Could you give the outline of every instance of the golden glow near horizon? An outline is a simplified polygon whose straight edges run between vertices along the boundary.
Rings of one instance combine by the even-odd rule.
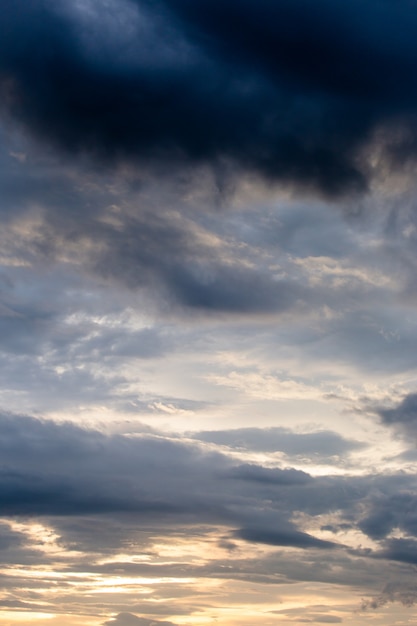
[[[294,562],[301,554],[300,550],[285,549],[246,543],[235,539],[233,551],[220,545],[226,531],[204,535],[204,529],[195,529],[200,536],[178,535],[170,541],[156,536],[148,546],[149,555],[115,554],[111,557],[90,556],[87,560],[104,572],[80,570],[75,558],[81,554],[77,551],[56,550],[60,537],[50,524],[46,525],[39,522],[7,521],[12,529],[25,535],[34,547],[40,546],[42,552],[54,557],[55,563],[50,566],[1,567],[0,576],[10,580],[11,588],[0,595],[3,600],[14,597],[14,588],[20,588],[20,593],[37,609],[20,606],[14,610],[0,611],[0,624],[4,625],[42,623],[42,618],[53,626],[60,622],[68,626],[88,625],[99,626],[104,623],[105,606],[118,605],[122,600],[125,607],[132,606],[132,614],[138,601],[145,612],[158,620],[159,608],[168,604],[175,610],[167,619],[175,624],[204,624],[221,623],[227,626],[248,625],[254,620],[266,626],[277,624],[309,620],[325,621],[329,618],[336,622],[339,618],[351,626],[371,617],[372,612],[360,613],[361,597],[359,590],[353,596],[349,587],[328,583],[288,583],[284,577],[277,576],[273,563],[279,564],[282,559]],[[158,565],[161,570],[174,565],[179,570],[197,567],[214,567],[208,577],[201,573],[195,577],[164,575],[140,576],[121,571],[124,567]],[[255,580],[239,580],[239,562],[243,568],[249,562],[255,564],[262,561],[271,563],[271,581],[274,585],[262,583],[262,572],[255,573]],[[344,531],[339,540],[346,545],[372,547],[354,534]],[[83,599],[83,605],[89,609],[85,621],[69,612],[76,598]],[[328,540],[328,535],[317,528],[318,521],[313,519],[315,526],[309,525],[309,520],[299,518],[297,523],[309,532]],[[192,615],[176,617],[176,605],[181,612],[181,606],[193,607]],[[320,521],[337,524],[337,515]],[[106,567],[116,567],[113,573],[105,571]],[[226,574],[219,578],[215,571]],[[107,613],[107,619],[111,621],[111,613]]]

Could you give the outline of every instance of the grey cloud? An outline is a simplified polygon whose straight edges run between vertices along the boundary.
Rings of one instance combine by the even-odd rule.
[[[167,213],[158,215],[145,211],[133,219],[126,217],[120,229],[105,225],[94,224],[89,234],[89,225],[84,223],[68,230],[66,225],[57,224],[57,231],[51,233],[46,229],[43,236],[47,247],[54,241],[59,245],[61,236],[65,241],[68,236],[81,239],[89,235],[101,244],[99,250],[85,256],[85,266],[96,275],[125,284],[132,288],[146,288],[158,298],[196,310],[221,313],[243,313],[284,312],[302,306],[303,301],[312,296],[311,289],[286,278],[276,280],[270,272],[240,262],[239,256],[224,261],[215,249],[199,240],[184,220],[179,222]]]
[[[247,541],[276,546],[289,546],[301,548],[325,548],[323,549],[335,548],[338,544],[328,541],[318,539],[306,533],[298,532],[292,529],[275,531],[277,530],[262,528],[254,528],[246,527],[235,532],[235,536],[239,538]]]
[[[372,555],[356,554],[339,547],[315,543],[314,538],[306,533],[294,534],[286,526],[286,531],[269,537],[265,531],[261,536],[271,548],[260,557],[258,552],[248,552],[248,545],[242,549],[241,544],[225,558],[211,553],[205,563],[197,562],[193,559],[173,558],[168,562],[158,554],[158,544],[175,545],[184,541],[199,542],[210,532],[206,525],[167,526],[162,524],[144,526],[131,519],[118,515],[117,519],[97,517],[88,518],[48,518],[48,524],[61,536],[60,545],[68,549],[81,549],[84,554],[75,560],[63,561],[63,570],[70,581],[73,573],[85,571],[101,576],[156,579],[166,577],[204,579],[232,580],[263,585],[286,585],[291,582],[314,582],[352,587],[355,593],[362,594],[366,591],[376,595],[381,586],[381,561]],[[143,597],[139,600],[134,597],[124,604],[120,598],[109,599],[106,605],[110,611],[128,611],[143,616],[192,614],[196,607],[190,600],[168,607]],[[413,571],[409,565],[395,561],[385,560],[382,580],[395,580],[405,588],[413,578]],[[134,562],[119,561],[115,558],[106,558],[113,553],[114,557],[128,549],[148,559]],[[181,585],[174,589],[171,583],[169,598],[185,596],[191,594]],[[163,582],[160,590],[155,589],[153,597],[164,597]],[[111,527],[118,538],[124,537],[122,542],[112,542]],[[86,534],[86,525],[79,536],[80,526],[87,521],[90,528]],[[100,544],[99,536],[101,529],[105,532]],[[93,529],[95,521],[97,525],[96,538]],[[257,535],[261,535],[262,530],[258,529]],[[317,613],[323,612],[317,606]]]
[[[350,523],[342,523],[340,524],[328,524],[321,526],[321,530],[324,530],[329,531],[333,533],[337,533],[337,532],[349,530],[353,528],[353,525]]]
[[[190,523],[226,524],[232,527],[240,526],[246,520],[256,530],[241,530],[241,538],[268,543],[273,535],[274,541],[305,548],[314,547],[331,547],[330,542],[323,542],[297,530],[288,520],[297,488],[302,490],[311,480],[305,473],[292,470],[269,470],[253,466],[233,468],[232,460],[223,455],[203,452],[200,448],[147,435],[135,438],[108,436],[68,424],[58,425],[23,417],[3,416],[1,420],[1,435],[0,444],[3,466],[0,476],[1,514],[34,516],[129,515],[136,517],[141,524],[162,523],[176,524],[186,520]],[[258,497],[273,498],[274,504],[262,512],[258,511]],[[238,488],[232,486],[237,480],[242,485]]]
[[[174,626],[173,622],[154,620],[147,618],[139,617],[130,613],[120,613],[115,617],[110,620],[103,623],[103,626]]]
[[[303,485],[309,482],[311,478],[308,474],[302,471],[291,469],[287,469],[283,470],[279,469],[271,469],[249,464],[243,464],[238,466],[237,466],[225,473],[225,477],[268,484],[285,485]]]
[[[0,479],[2,492],[1,511],[5,514],[78,514],[84,512],[136,511],[144,515],[168,515],[175,512],[192,514],[200,499],[195,491],[189,500],[186,487],[192,485],[192,478],[187,476],[194,460],[201,458],[202,463],[198,472],[204,481],[210,473],[210,458],[213,462],[216,457],[200,457],[199,452],[181,444],[147,437],[135,440],[116,436],[109,437],[68,424],[61,426],[22,417],[2,416],[2,436],[0,444],[4,453],[2,474]],[[218,456],[218,461],[224,465],[227,461]],[[221,511],[222,505],[220,500],[216,505]],[[207,504],[202,500],[200,504],[205,509]],[[176,474],[172,473],[171,468],[176,467]],[[182,493],[176,493],[177,487]],[[21,462],[16,464],[17,457]]]
[[[149,537],[153,532],[144,525],[138,526],[137,521],[121,514],[116,520],[106,515],[96,516],[84,513],[79,516],[62,516],[49,518],[54,527],[59,535],[58,544],[68,550],[75,550],[86,554],[85,558],[92,568],[91,555],[98,554],[104,555],[118,552],[129,551],[133,544],[136,550],[142,555],[154,556],[151,547]],[[126,568],[122,571],[129,571],[130,565],[118,563],[117,565],[108,565],[108,571],[112,572],[119,568]],[[144,565],[143,575],[150,574]],[[169,536],[169,527],[165,533]],[[94,568],[99,568],[95,564]]]
[[[6,558],[6,553],[9,551],[22,546],[25,542],[24,534],[11,530],[7,524],[3,523],[0,523],[0,549],[4,558]]]
[[[163,336],[154,328],[146,328],[138,331],[121,333],[114,332],[104,338],[111,345],[110,350],[111,354],[123,357],[150,358],[164,356],[172,345],[172,340]],[[91,349],[101,349],[101,343],[99,340],[96,347],[94,341],[92,341]]]
[[[252,212],[218,211],[206,179],[200,184],[208,189],[196,200],[178,176],[168,173],[155,182],[147,171],[134,172],[117,169],[107,175],[100,169],[63,159],[57,162],[41,148],[27,146],[31,159],[21,164],[9,155],[14,143],[6,141],[2,154],[5,161],[3,180],[16,188],[19,199],[4,198],[0,204],[4,217],[2,240],[5,251],[29,265],[26,269],[5,268],[3,276],[12,282],[5,292],[4,302],[17,316],[3,319],[5,344],[14,341],[16,350],[31,351],[30,337],[42,332],[42,314],[47,328],[51,307],[56,305],[53,292],[66,292],[65,306],[75,308],[69,297],[72,288],[78,292],[88,307],[82,286],[95,290],[114,289],[122,302],[130,299],[122,293],[128,287],[145,310],[155,311],[155,303],[163,314],[215,314],[230,318],[240,313],[249,316],[272,314],[305,316],[326,306],[338,313],[335,319],[325,321],[331,332],[316,334],[309,343],[313,349],[319,341],[322,358],[344,356],[379,368],[388,367],[395,359],[380,358],[388,352],[405,367],[410,366],[414,353],[414,332],[395,311],[393,317],[369,314],[370,309],[383,310],[392,295],[389,287],[368,284],[354,275],[338,283],[338,276],[328,284],[323,279],[317,284],[310,282],[308,258],[331,254],[334,261],[345,261],[351,253],[364,273],[387,254],[383,250],[378,258],[360,258],[359,232],[352,225],[348,226],[332,208],[319,203],[278,207],[258,206]],[[39,285],[37,301],[29,303],[33,311],[26,311],[24,303],[13,301],[13,289],[22,279]],[[124,342],[121,336],[114,349],[120,353],[141,348],[135,340]],[[45,267],[58,267],[48,283],[40,278]],[[199,185],[199,176],[190,175],[192,189]],[[164,349],[156,340],[147,353]],[[42,182],[36,190],[31,183],[33,177]],[[397,325],[399,332],[390,339],[386,338]],[[367,307],[358,306],[366,299]],[[379,331],[388,328],[386,336]]]
[[[306,299],[317,298],[310,288],[286,277],[276,278],[273,272],[256,262],[248,264],[239,251],[239,242],[231,236],[219,246],[207,243],[221,236],[222,222],[218,219],[205,229],[203,216],[193,215],[173,177],[166,177],[162,186],[148,182],[144,173],[144,182],[132,180],[123,184],[123,174],[113,173],[108,181],[102,173],[63,163],[49,166],[50,156],[45,165],[40,157],[29,165],[23,164],[19,176],[11,181],[21,199],[4,198],[0,204],[5,215],[5,229],[2,238],[5,251],[31,267],[32,274],[41,273],[46,264],[62,264],[63,253],[74,274],[81,269],[84,276],[114,288],[128,287],[141,293],[144,307],[149,300],[157,302],[162,310],[177,308],[230,314],[243,313],[252,314],[280,312],[301,308]],[[25,331],[28,326],[28,319],[21,317],[3,319],[2,323],[17,326],[19,320]],[[30,184],[34,173],[43,182],[38,191]],[[77,278],[70,276],[67,264],[65,279],[75,284]],[[9,172],[15,163],[9,164],[3,178],[10,179]],[[24,220],[35,220],[35,225],[28,228]],[[9,269],[8,276],[19,273]],[[42,191],[43,186],[49,189],[48,195]],[[19,335],[24,343],[25,332]]]
[[[377,556],[381,558],[392,560],[404,563],[408,563],[413,565],[417,565],[417,542],[415,539],[407,538],[389,538],[384,543],[383,551],[377,553]],[[414,524],[414,528],[416,528],[417,524]]]
[[[396,582],[390,582],[385,585],[380,595],[376,596],[371,599],[364,600],[362,604],[362,610],[377,609],[393,602],[399,602],[404,605],[409,607],[415,605],[417,598],[417,589],[415,585],[406,582],[403,584]]]
[[[170,577],[191,577],[197,579],[215,579],[223,581],[236,581],[253,585],[272,585],[270,592],[285,594],[285,590],[278,588],[296,582],[312,582],[353,587],[355,591],[366,589],[376,594],[381,584],[381,562],[354,558],[347,559],[342,550],[321,548],[316,545],[308,549],[271,545],[269,550],[264,549],[262,557],[248,554],[247,546],[239,559],[239,553],[217,558],[210,558],[208,564],[200,565],[182,560],[171,563],[131,563],[115,562],[102,565],[90,564],[95,555],[73,565],[70,569],[66,568],[66,573],[71,577],[71,571],[81,571],[89,564],[89,571],[100,575],[156,578],[165,576]],[[129,604],[129,610],[140,615],[179,615],[189,614],[193,612],[192,602],[175,607],[154,606],[154,602],[144,601]],[[392,576],[402,583],[410,582],[410,571],[399,571],[397,565],[385,562],[387,576]],[[199,538],[198,530],[190,528],[187,535],[192,539]],[[167,541],[174,541],[176,536],[167,535]],[[135,546],[136,551],[140,550],[140,544]]]
[[[3,520],[0,523],[0,547],[2,564],[5,567],[19,563],[27,566],[38,565],[42,565],[49,561],[49,557],[45,557],[45,555],[42,551],[41,541],[37,542],[32,542],[24,532],[10,526]],[[2,580],[2,587],[6,587],[7,574],[4,574],[4,583]]]
[[[336,508],[353,511],[369,490],[369,480],[313,478],[302,472],[291,470],[268,469],[254,466],[240,466],[225,455],[205,452],[201,447],[169,440],[147,433],[133,437],[106,435],[69,424],[57,424],[25,417],[2,414],[0,421],[0,452],[2,460],[0,475],[0,513],[4,516],[129,516],[144,527],[150,524],[168,525],[191,524],[225,525],[232,529],[241,528],[239,536],[250,541],[301,547],[333,547],[332,543],[317,539],[299,529],[290,520],[294,511],[300,510],[315,516]]]
[[[300,359],[308,359],[323,364],[331,362],[337,364],[351,363],[357,370],[365,373],[370,371],[378,374],[406,372],[415,367],[416,341],[414,323],[401,313],[403,307],[393,308],[393,298],[399,297],[389,289],[367,290],[353,289],[349,292],[341,288],[339,292],[336,288],[325,302],[335,316],[330,319],[324,319],[315,327],[306,329],[306,325],[295,326],[289,332],[289,336],[282,333],[284,342],[298,354]],[[282,334],[277,330],[277,337]]]
[[[328,615],[322,614],[324,615],[314,615],[307,621],[310,621],[314,623],[342,623],[343,619],[337,616],[332,615]]]
[[[296,608],[294,609],[288,609],[272,611],[271,613],[284,616],[291,622],[302,623],[340,623],[344,620],[336,615],[315,613],[312,609],[316,607],[309,607],[309,610]],[[323,609],[326,607],[317,607],[317,609]]]
[[[328,459],[334,456],[343,456],[364,446],[359,442],[345,439],[333,431],[321,431],[310,433],[300,434],[281,427],[263,428],[244,428],[231,430],[199,432],[193,435],[196,439],[236,448],[241,448],[247,450],[269,452],[283,452],[290,456],[297,456],[305,458],[317,458]]]
[[[284,249],[291,254],[302,258],[309,257],[325,256],[337,259],[351,256],[357,249],[358,245],[355,228],[360,219],[340,221],[340,209],[348,210],[348,204],[342,203],[335,204],[314,202],[310,198],[304,204],[293,202],[286,204],[282,203],[278,215],[266,206],[257,207],[253,214],[247,214],[240,235],[242,239],[253,245],[260,245],[274,249]],[[262,220],[259,219],[258,210],[262,212]],[[356,206],[360,206],[357,201]]]
[[[402,399],[400,403],[395,408],[376,408],[376,411],[381,419],[382,423],[387,426],[391,426],[402,432],[407,437],[411,436],[415,437],[417,433],[417,394],[411,393]]]
[[[49,269],[46,276],[41,267],[5,267],[5,283],[0,285],[0,383],[4,404],[9,399],[9,407],[19,411],[48,411],[53,407],[89,405],[105,402],[114,406],[135,408],[137,412],[150,411],[150,403],[168,400],[154,395],[143,397],[138,393],[119,393],[127,382],[120,365],[137,360],[155,360],[177,351],[180,345],[179,336],[171,327],[150,320],[137,322],[135,294],[110,293],[91,281],[57,264]]]
[[[344,522],[355,525],[374,539],[382,539],[396,526],[417,537],[417,530],[413,490],[413,477],[399,474],[385,477],[312,477],[302,471],[270,469],[254,465],[240,465],[224,454],[207,453],[200,446],[172,441],[148,432],[138,436],[106,435],[69,424],[57,424],[26,417],[2,415],[0,421],[0,452],[2,460],[0,475],[1,514],[5,516],[84,517],[104,516],[126,520],[128,524],[136,523],[142,530],[156,525],[170,529],[182,524],[191,525],[204,524],[214,527],[225,525],[236,536],[247,541],[303,548],[333,548],[336,544],[315,537],[290,521],[297,510],[314,517],[337,510],[344,518]],[[87,522],[79,522],[76,534],[81,542],[82,534],[90,532]],[[114,542],[124,540],[116,534]]]
[[[385,485],[382,478],[378,481],[379,483],[373,494],[371,491],[367,504],[365,514],[359,523],[360,529],[372,538],[377,540],[386,537],[392,530],[397,528],[413,536],[417,533],[417,511],[415,490],[411,488],[413,486],[412,477],[401,486],[397,485],[397,492],[393,491],[394,484],[390,486],[387,478]],[[407,482],[412,483],[407,485]]]

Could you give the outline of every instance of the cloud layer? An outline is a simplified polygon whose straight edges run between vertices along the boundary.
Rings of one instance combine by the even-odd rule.
[[[370,622],[388,626],[412,624],[417,556],[416,478],[417,368],[415,167],[416,163],[416,8],[414,0],[275,0],[58,0],[4,0],[0,14],[0,397],[0,622],[9,625],[39,622],[57,626],[177,626],[216,622],[229,626]]]
[[[368,189],[375,152],[385,153],[385,160],[393,166],[414,157],[413,111],[417,95],[411,79],[417,56],[414,45],[415,17],[413,3],[397,3],[380,0],[355,1],[343,6],[324,0],[312,4],[303,0],[292,2],[206,2],[170,1],[154,3],[125,0],[99,6],[94,2],[80,4],[42,2],[6,2],[2,12],[1,70],[3,102],[8,112],[38,136],[69,151],[92,153],[101,159],[132,158],[143,162],[197,164],[206,163],[223,168],[228,163],[266,178],[317,189],[329,195]]]

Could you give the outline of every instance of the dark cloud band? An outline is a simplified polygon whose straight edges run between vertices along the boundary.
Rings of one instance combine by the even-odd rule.
[[[98,12],[93,1],[89,6],[93,17],[62,3],[21,1],[4,3],[0,20],[3,37],[0,46],[0,70],[2,99],[6,110],[37,135],[66,150],[88,152],[103,160],[125,158],[157,163],[185,164],[208,163],[217,166],[226,160],[267,178],[315,187],[328,194],[367,189],[370,170],[364,150],[377,129],[384,145],[389,145],[391,162],[416,154],[413,116],[417,95],[413,79],[417,58],[415,39],[416,16],[412,3],[397,3],[380,0],[344,4],[323,0],[313,3],[304,0],[272,2],[193,2],[168,0],[155,3],[143,1],[122,2]],[[408,129],[406,137],[392,136],[392,127]]]

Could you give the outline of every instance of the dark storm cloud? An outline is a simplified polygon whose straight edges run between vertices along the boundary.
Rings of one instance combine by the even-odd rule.
[[[174,162],[219,164],[225,160],[270,178],[315,186],[328,194],[367,189],[370,166],[361,152],[377,129],[383,145],[392,144],[390,159],[399,162],[416,151],[413,117],[417,96],[414,74],[417,61],[417,47],[415,43],[416,17],[414,3],[371,0],[344,3],[321,0],[313,3],[303,0],[225,2],[215,1],[164,0],[157,2],[119,0],[100,7],[92,1],[77,7],[50,1],[4,0],[1,16],[0,68],[2,99],[7,112],[37,135],[69,151],[88,151],[103,159],[121,156],[163,163]],[[407,138],[389,137],[391,127],[408,130]]]

